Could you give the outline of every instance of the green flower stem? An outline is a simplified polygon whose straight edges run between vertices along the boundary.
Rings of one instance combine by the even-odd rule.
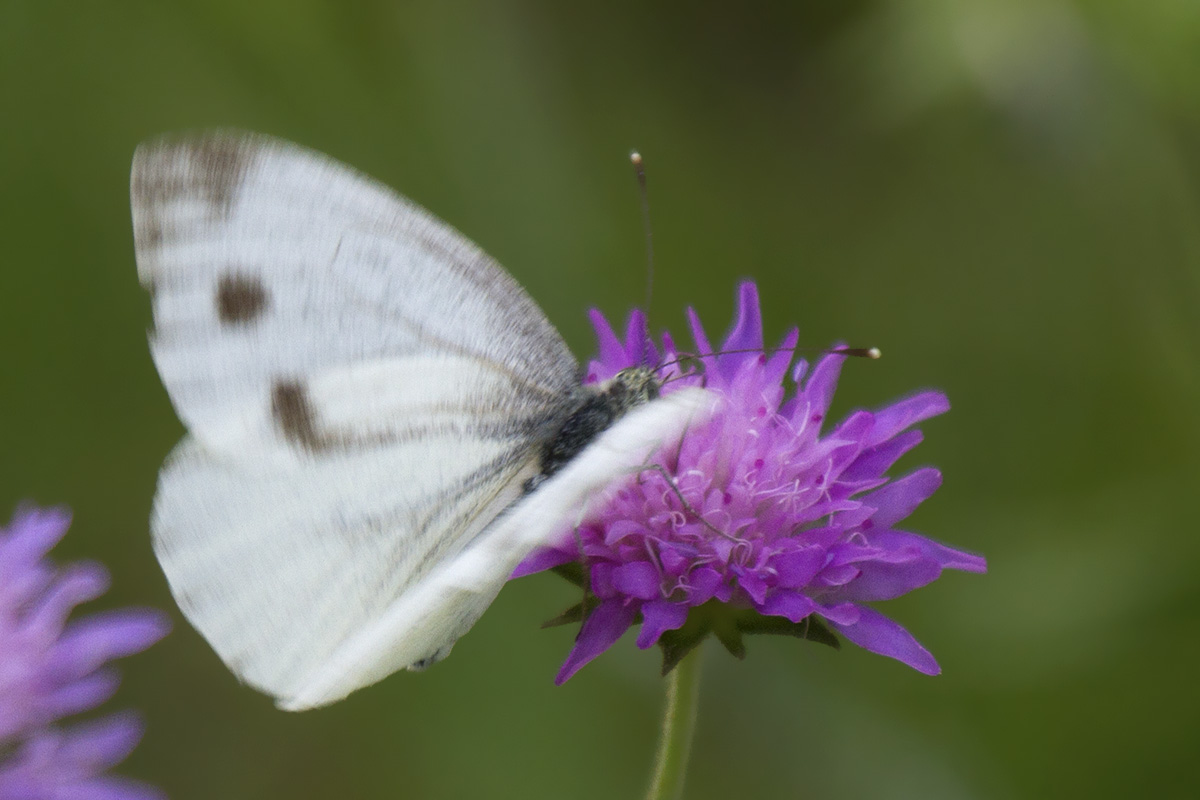
[[[697,647],[680,662],[668,675],[667,695],[662,731],[653,778],[646,796],[647,800],[678,800],[681,796],[694,730],[698,703],[701,655],[702,647]]]

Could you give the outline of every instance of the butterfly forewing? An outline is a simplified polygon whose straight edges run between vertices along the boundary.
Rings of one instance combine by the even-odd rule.
[[[453,387],[458,411],[471,418],[505,419],[516,437],[554,413],[576,379],[574,358],[536,305],[501,267],[457,232],[383,186],[330,159],[297,146],[260,136],[217,133],[198,138],[142,145],[135,155],[131,185],[139,275],[153,296],[155,328],[152,341],[155,362],[177,410],[192,434],[213,449],[240,452],[250,437],[266,446],[297,443],[280,421],[280,397],[303,410],[306,387],[326,370],[409,356],[472,360],[482,378]],[[354,432],[359,438],[385,433],[392,420],[383,417]],[[296,441],[307,432],[298,416],[289,430]],[[512,389],[496,393],[488,380],[507,380]]]

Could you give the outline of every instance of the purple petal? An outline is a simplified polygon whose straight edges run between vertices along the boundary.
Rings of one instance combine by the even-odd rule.
[[[864,543],[864,539],[857,537],[850,541],[840,542],[828,548],[827,559],[827,571],[847,565],[855,566],[860,562],[878,559],[888,555],[887,550]],[[909,557],[916,557],[915,551]]]
[[[24,507],[16,510],[7,529],[0,528],[0,551],[13,558],[22,561],[37,561],[65,536],[72,518],[69,510],[65,508],[48,508]]]
[[[917,558],[900,563],[877,561],[860,564],[861,573],[855,580],[829,594],[830,599],[860,602],[894,599],[935,580],[940,576],[942,568],[934,559]]]
[[[668,331],[664,331],[661,336],[661,340],[663,351],[663,359],[674,361],[678,354],[673,338]]]
[[[795,349],[799,340],[799,332],[797,328],[792,328],[785,336],[778,347],[769,356],[767,363],[762,369],[760,379],[763,384],[769,386],[781,386],[793,358]]]
[[[850,512],[855,511],[860,508],[860,502],[855,500],[835,499],[815,503],[804,510],[803,519],[815,521],[830,514]]]
[[[782,387],[777,386],[771,387],[764,384],[762,374],[767,357],[760,350],[749,353],[739,352],[724,353],[721,357],[722,373],[725,377],[726,392],[730,398],[741,398],[743,402],[759,405],[758,414],[764,414],[769,410],[774,410],[778,404],[778,396],[782,396]],[[744,409],[749,411],[754,406]]]
[[[771,559],[770,564],[777,574],[777,585],[786,588],[798,588],[808,585],[825,564],[826,558],[826,548],[813,546],[776,555]]]
[[[71,682],[43,696],[43,707],[47,722],[91,709],[111,698],[119,686],[119,676],[115,670],[105,669]]]
[[[896,659],[927,675],[940,674],[940,668],[931,654],[902,626],[867,607],[860,607],[860,617],[855,624],[845,625],[831,620],[831,625],[851,641],[869,651]]]
[[[809,404],[807,412],[811,422],[821,423],[828,410],[846,356],[829,354],[823,357],[818,361],[803,389],[804,395]],[[841,346],[839,342],[834,347]]]
[[[739,585],[751,599],[756,604],[764,602],[768,588],[767,584],[760,576],[750,569],[734,566],[731,570],[738,576],[737,580]]]
[[[696,354],[704,366],[705,374],[712,377],[719,376],[717,357],[713,354],[713,350],[703,328],[702,324],[696,311],[689,307],[687,313],[693,340],[698,352]]]
[[[755,606],[763,615],[780,616],[797,623],[817,610],[817,605],[812,599],[797,592],[789,591],[776,591],[764,602]]]
[[[699,605],[715,596],[722,582],[722,576],[718,571],[710,567],[700,567],[689,573],[687,586],[685,587],[688,603],[694,606]]]
[[[602,603],[594,609],[584,622],[573,648],[555,678],[556,685],[562,685],[582,667],[617,641],[632,624],[637,611],[619,600],[610,600]]]
[[[953,569],[983,574],[987,570],[986,559],[981,556],[949,547],[917,534],[892,530],[875,530],[870,532],[869,539],[873,545],[884,549],[893,550],[904,548],[912,548],[926,557],[934,560],[944,569]]]
[[[36,599],[42,595],[56,578],[56,573],[43,562],[38,561],[23,563],[16,557],[11,558],[4,551],[3,542],[0,542],[0,602],[9,608],[24,609],[34,605]]]
[[[625,348],[603,314],[598,309],[592,309],[588,313],[597,338],[599,349],[599,360],[606,367],[616,371],[629,365],[625,361]]]
[[[926,419],[946,412],[950,408],[948,400],[943,393],[930,391],[919,394],[888,406],[876,412],[876,426],[871,444],[875,444],[885,441],[911,426]]]
[[[634,309],[629,316],[626,329],[625,350],[626,363],[630,365],[653,365],[657,360],[657,351],[652,340],[648,334],[647,323],[645,313],[639,309]]]
[[[844,483],[854,483],[881,477],[897,460],[923,440],[923,434],[917,429],[902,434],[874,447],[867,449],[860,453],[853,463],[843,470],[838,480]],[[871,441],[876,439],[880,420],[876,418],[875,427],[870,436]]]
[[[604,538],[604,543],[610,546],[629,536],[646,534],[646,527],[643,522],[627,519],[617,519],[607,526]]]
[[[682,576],[692,564],[694,553],[686,554],[680,552],[680,548],[668,545],[663,546],[659,554],[659,558],[665,575],[676,577]]]
[[[98,598],[106,591],[109,585],[109,577],[107,571],[99,564],[85,562],[63,568],[47,592],[39,601],[29,621],[29,625],[47,629],[60,629],[65,623],[67,618],[76,605]]]
[[[764,346],[759,298],[756,284],[752,281],[745,281],[738,287],[738,309],[734,324],[722,346],[722,351],[737,350],[762,350]],[[742,359],[733,359],[734,364]]]
[[[851,530],[864,523],[875,513],[876,509],[861,502],[857,507],[839,513],[836,519],[838,527],[838,532],[842,534],[846,531]],[[873,522],[866,527],[873,527]]]
[[[713,596],[721,602],[726,603],[732,601],[733,591],[733,585],[725,581],[721,581],[716,587]]]
[[[612,575],[612,584],[617,591],[630,597],[645,600],[649,600],[661,597],[661,578],[656,568],[647,561],[638,561],[621,565],[614,569]]]
[[[17,785],[28,791],[28,787],[38,787],[32,797],[37,798],[47,796],[47,789],[86,783],[93,776],[119,763],[133,750],[142,735],[142,725],[136,715],[124,713],[62,729],[44,729],[26,739],[13,756],[0,766],[0,798],[27,796],[12,789]],[[58,798],[60,794],[48,795]]]
[[[592,564],[589,571],[590,584],[593,592],[600,599],[618,599],[618,593],[613,583],[613,574],[615,567],[611,561],[599,561]]]
[[[852,412],[835,426],[833,430],[826,436],[826,442],[835,449],[842,446],[846,443],[852,443],[864,447],[863,442],[874,428],[875,423],[873,413],[863,410],[857,410]]]
[[[645,603],[642,607],[643,622],[636,643],[640,649],[646,649],[654,645],[665,631],[678,629],[684,625],[688,615],[689,607],[684,604],[659,599]]]
[[[516,567],[509,579],[513,579],[540,572],[568,563],[579,557],[578,550],[549,547],[540,547],[532,552]]]
[[[845,534],[845,530],[840,523],[838,524],[806,529],[797,535],[797,540],[809,546],[816,546],[827,549],[836,544]],[[838,515],[839,520],[847,512]]]
[[[863,608],[852,603],[847,602],[832,606],[819,604],[816,612],[832,623],[847,625],[855,624],[860,619]]]
[[[112,715],[103,719],[76,725],[67,730],[58,755],[65,762],[86,765],[96,771],[103,771],[123,761],[132,751],[141,738],[144,727],[137,715],[127,712]]]
[[[58,679],[72,680],[90,673],[106,661],[127,656],[144,650],[165,636],[170,631],[170,621],[163,613],[146,610],[122,610],[90,616],[70,624],[52,650],[48,660],[48,667]]]
[[[863,450],[865,440],[872,430],[874,423],[873,414],[865,411],[856,411],[842,421],[826,440],[832,447],[828,455],[828,471],[832,476],[837,476],[857,459]]]
[[[926,499],[938,489],[942,481],[941,473],[935,468],[922,468],[893,482],[861,499],[864,503],[877,509],[870,521],[872,528],[888,528],[907,517]]]
[[[836,587],[845,585],[857,577],[859,573],[859,569],[853,564],[843,564],[839,565],[830,565],[821,570],[818,577],[820,584],[829,587]]]

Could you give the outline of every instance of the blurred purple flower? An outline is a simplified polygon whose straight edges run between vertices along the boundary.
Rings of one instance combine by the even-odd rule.
[[[54,725],[63,718],[95,708],[114,694],[120,678],[106,662],[144,650],[169,632],[169,620],[157,611],[129,609],[102,613],[67,622],[73,607],[101,596],[108,587],[108,573],[98,564],[80,563],[58,568],[46,559],[49,551],[65,535],[71,518],[64,509],[19,509],[8,528],[0,528],[0,800],[138,800],[163,797],[156,788],[106,774],[107,770],[125,759],[141,738],[142,724],[132,713],[119,713],[65,727]]]
[[[822,428],[845,356],[826,354],[809,373],[804,359],[791,366],[798,335],[793,329],[777,350],[765,351],[756,285],[741,285],[739,314],[718,355],[702,355],[702,373],[681,373],[672,339],[664,334],[662,355],[647,338],[644,315],[633,313],[623,342],[600,313],[591,314],[599,341],[599,358],[590,363],[586,382],[606,381],[622,369],[653,361],[668,364],[664,394],[683,386],[702,384],[724,398],[714,418],[688,432],[681,444],[656,455],[663,472],[648,470],[607,493],[577,532],[568,530],[557,545],[536,551],[515,571],[517,576],[567,566],[583,557],[591,597],[559,621],[584,619],[574,647],[556,678],[560,685],[640,620],[638,647],[664,646],[664,672],[710,632],[741,657],[743,633],[781,633],[838,644],[829,627],[865,649],[897,659],[927,675],[941,671],[932,655],[901,626],[868,606],[869,602],[891,599],[935,580],[945,568],[984,573],[985,558],[947,547],[897,526],[942,483],[940,472],[927,466],[892,481],[884,473],[923,438],[912,426],[949,409],[941,392],[925,391],[873,412],[857,410],[822,435]],[[688,311],[698,354],[714,352],[695,312]],[[789,373],[796,390],[790,396],[784,383]]]

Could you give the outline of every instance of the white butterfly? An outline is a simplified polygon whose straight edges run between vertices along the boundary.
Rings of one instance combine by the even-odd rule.
[[[155,550],[182,611],[238,677],[294,711],[330,703],[401,668],[420,668],[441,658],[481,615],[522,557],[578,516],[587,496],[638,465],[710,407],[703,391],[686,389],[652,401],[660,384],[649,370],[630,370],[605,385],[580,388],[578,366],[558,334],[514,279],[473,244],[423,210],[346,166],[289,143],[254,134],[217,133],[141,145],[134,156],[131,191],[139,279],[153,297],[152,357],[188,434],[163,465],[151,522]]]

